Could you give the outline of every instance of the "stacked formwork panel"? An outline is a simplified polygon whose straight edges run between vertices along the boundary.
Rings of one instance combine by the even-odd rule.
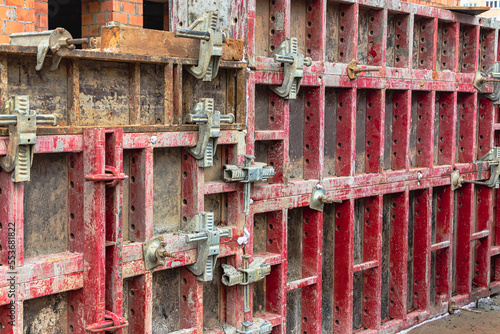
[[[241,328],[243,320],[264,319],[272,323],[274,333],[395,332],[447,311],[449,301],[462,305],[500,290],[500,246],[495,189],[468,183],[452,192],[449,175],[456,170],[468,181],[489,178],[489,164],[473,162],[498,144],[499,119],[497,107],[472,87],[475,70],[486,71],[498,58],[498,28],[492,21],[402,2],[357,1],[350,2],[258,0],[229,5],[224,19],[233,37],[246,40],[246,62],[223,61],[217,78],[211,82],[199,82],[185,69],[196,60],[76,50],[63,60],[58,70],[35,72],[35,48],[0,46],[2,103],[12,94],[30,95],[32,108],[42,114],[57,113],[60,126],[39,128],[30,183],[13,183],[8,172],[0,171],[0,320],[2,333],[34,332],[41,328],[54,333],[83,333],[93,324],[113,326],[111,314],[127,318],[129,325],[115,333],[221,333]],[[186,149],[197,144],[197,126],[183,124],[183,119],[199,98],[214,98],[217,111],[235,114],[235,125],[223,125],[213,167],[202,168]],[[197,246],[180,234],[191,218],[203,211],[214,212],[216,226],[232,229],[232,238],[222,238],[213,280],[200,283],[187,266],[197,262]],[[297,37],[299,53],[312,58],[296,99],[284,100],[269,88],[283,83],[283,68],[270,56],[287,37]],[[250,286],[252,307],[245,313],[243,286],[225,287],[221,281],[221,263],[241,267],[243,254],[262,257],[271,265],[271,275]],[[267,183],[252,185],[250,213],[244,214],[243,184],[223,182],[223,164],[243,165],[245,153],[275,168],[274,177]],[[151,271],[144,268],[143,243],[159,235],[171,257]],[[324,205],[323,213],[310,208],[311,193],[319,183],[328,197],[342,202]],[[171,16],[171,29],[189,25],[189,5],[178,4]],[[347,67],[352,58],[380,72],[362,73],[353,81],[347,77]],[[102,179],[106,171],[129,177],[110,186]],[[15,273],[8,267],[11,243],[16,245]],[[1,133],[0,156],[7,153],[8,132]],[[246,226],[250,236],[244,248],[236,242]],[[15,277],[15,298],[9,296],[11,277]]]

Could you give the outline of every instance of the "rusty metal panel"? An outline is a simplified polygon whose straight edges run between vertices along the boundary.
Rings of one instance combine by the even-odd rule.
[[[242,329],[245,321],[268,324],[274,333],[305,333],[396,332],[446,312],[450,302],[462,305],[500,291],[500,241],[497,189],[468,182],[488,179],[495,165],[479,159],[500,143],[499,107],[473,87],[476,70],[485,72],[499,59],[498,25],[490,20],[400,1],[250,0],[220,3],[219,20],[229,36],[245,43],[244,60],[222,59],[217,77],[208,82],[196,79],[188,70],[198,60],[148,52],[126,53],[129,41],[121,40],[121,51],[76,49],[64,58],[56,71],[35,71],[36,48],[0,45],[0,94],[3,105],[10,95],[30,95],[31,108],[39,114],[57,114],[58,126],[38,126],[30,182],[14,183],[9,172],[0,169],[0,332],[5,333],[83,333],[94,328],[115,328],[115,333],[227,333]],[[203,98],[212,98],[220,115],[234,114],[235,124],[222,124],[211,167],[202,167],[190,152],[203,134],[198,125],[184,123],[191,109]],[[213,212],[213,228],[232,232],[220,237],[212,279],[204,282],[191,271],[203,252],[196,242],[186,240],[191,219],[203,212]],[[311,66],[305,65],[296,99],[283,99],[271,89],[282,84],[288,73],[272,55],[289,36],[297,39],[297,53],[311,58]],[[273,176],[250,185],[249,200],[243,183],[225,181],[225,165],[244,166],[246,153],[273,168]],[[267,277],[248,285],[225,285],[223,275],[226,267],[243,268],[246,256],[262,258],[272,269]],[[171,29],[186,27],[211,4],[192,1],[172,4]],[[144,246],[155,237],[163,246],[164,261],[149,269]],[[0,159],[8,153],[9,130],[0,126]],[[323,191],[322,212],[310,207],[313,189]],[[451,174],[458,171],[465,183],[453,191]],[[349,79],[353,59],[357,60],[362,70]],[[492,93],[493,85],[486,84],[486,93]],[[143,37],[148,31],[134,31]]]

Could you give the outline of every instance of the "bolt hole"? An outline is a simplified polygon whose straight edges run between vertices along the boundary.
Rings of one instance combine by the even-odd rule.
[[[311,39],[312,37],[311,33],[310,35],[309,33],[307,36],[308,39]]]
[[[369,33],[370,36],[373,36],[374,32],[373,30],[370,30]]]
[[[70,168],[74,168],[75,164],[74,161],[70,161]]]
[[[309,159],[306,159],[306,164],[309,164],[310,163]]]
[[[74,312],[74,306],[72,305],[70,305],[70,311],[73,312]]]
[[[74,331],[74,327],[71,325],[70,324],[69,328],[72,333]]]
[[[135,206],[131,206],[131,211],[134,212],[135,210]]]
[[[183,177],[186,178],[187,178],[187,172],[183,172]]]
[[[130,294],[133,298],[135,295],[135,294],[134,290],[130,290]]]
[[[73,213],[70,213],[70,219],[74,220],[73,219],[75,218]]]
[[[270,32],[271,36],[275,34],[275,30],[273,29],[271,29]]]
[[[306,233],[304,234],[307,239],[308,236],[308,232],[304,232]]]
[[[70,238],[73,242],[74,238],[74,234],[72,232],[70,235]]]
[[[312,22],[309,21],[307,24],[309,28],[310,27],[312,26]],[[344,30],[342,28],[341,26],[341,30]]]
[[[271,246],[273,244],[273,240],[271,239],[269,239],[268,242]]]
[[[74,188],[74,184],[71,180],[70,182],[70,187],[73,188]]]
[[[130,227],[133,232],[135,229],[135,225],[133,224],[132,223]]]
[[[340,26],[340,31],[344,31],[344,26]]]
[[[183,216],[182,220],[184,221],[182,222],[187,222],[187,217],[185,216]]]
[[[183,204],[186,205],[187,205],[187,199],[183,199]]]
[[[269,229],[273,230],[271,229],[273,229],[273,225],[271,224],[269,224]]]
[[[271,16],[270,20],[272,21],[270,22],[275,22],[275,17],[273,16]]]
[[[183,280],[183,284],[187,284],[187,279],[185,278],[183,278],[182,282]]]
[[[184,294],[182,297],[183,301],[187,301],[187,298]]]
[[[185,159],[183,160],[187,160],[187,158],[188,158],[186,154],[184,154],[183,158]],[[134,162],[133,161],[133,163],[134,163]]]

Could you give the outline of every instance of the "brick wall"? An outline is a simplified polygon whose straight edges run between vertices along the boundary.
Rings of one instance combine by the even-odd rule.
[[[34,0],[0,0],[0,43],[8,43],[9,39],[8,35],[12,33],[21,32],[29,32],[35,30],[35,9]]]
[[[36,31],[39,31],[48,30],[48,0],[35,0],[34,4],[35,14],[35,27]]]
[[[107,22],[116,21],[128,26],[143,27],[142,10],[142,0],[110,0],[106,1],[92,0],[82,0],[82,37],[96,36],[100,36],[101,27],[107,23]]]

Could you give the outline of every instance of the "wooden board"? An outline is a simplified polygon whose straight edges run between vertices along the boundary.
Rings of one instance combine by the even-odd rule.
[[[102,31],[100,47],[101,51],[139,55],[187,58],[198,58],[199,50],[199,40],[184,38],[176,38],[173,32],[164,31],[139,28],[135,27],[116,26],[109,28],[103,28]],[[223,53],[222,60],[231,61],[239,61],[243,59],[243,50],[244,44],[243,40],[233,39],[227,38],[223,45]]]
[[[451,11],[475,16],[483,13],[490,10],[490,7],[486,6],[477,7],[459,6],[445,6],[447,7],[436,6],[437,8],[449,10]]]

